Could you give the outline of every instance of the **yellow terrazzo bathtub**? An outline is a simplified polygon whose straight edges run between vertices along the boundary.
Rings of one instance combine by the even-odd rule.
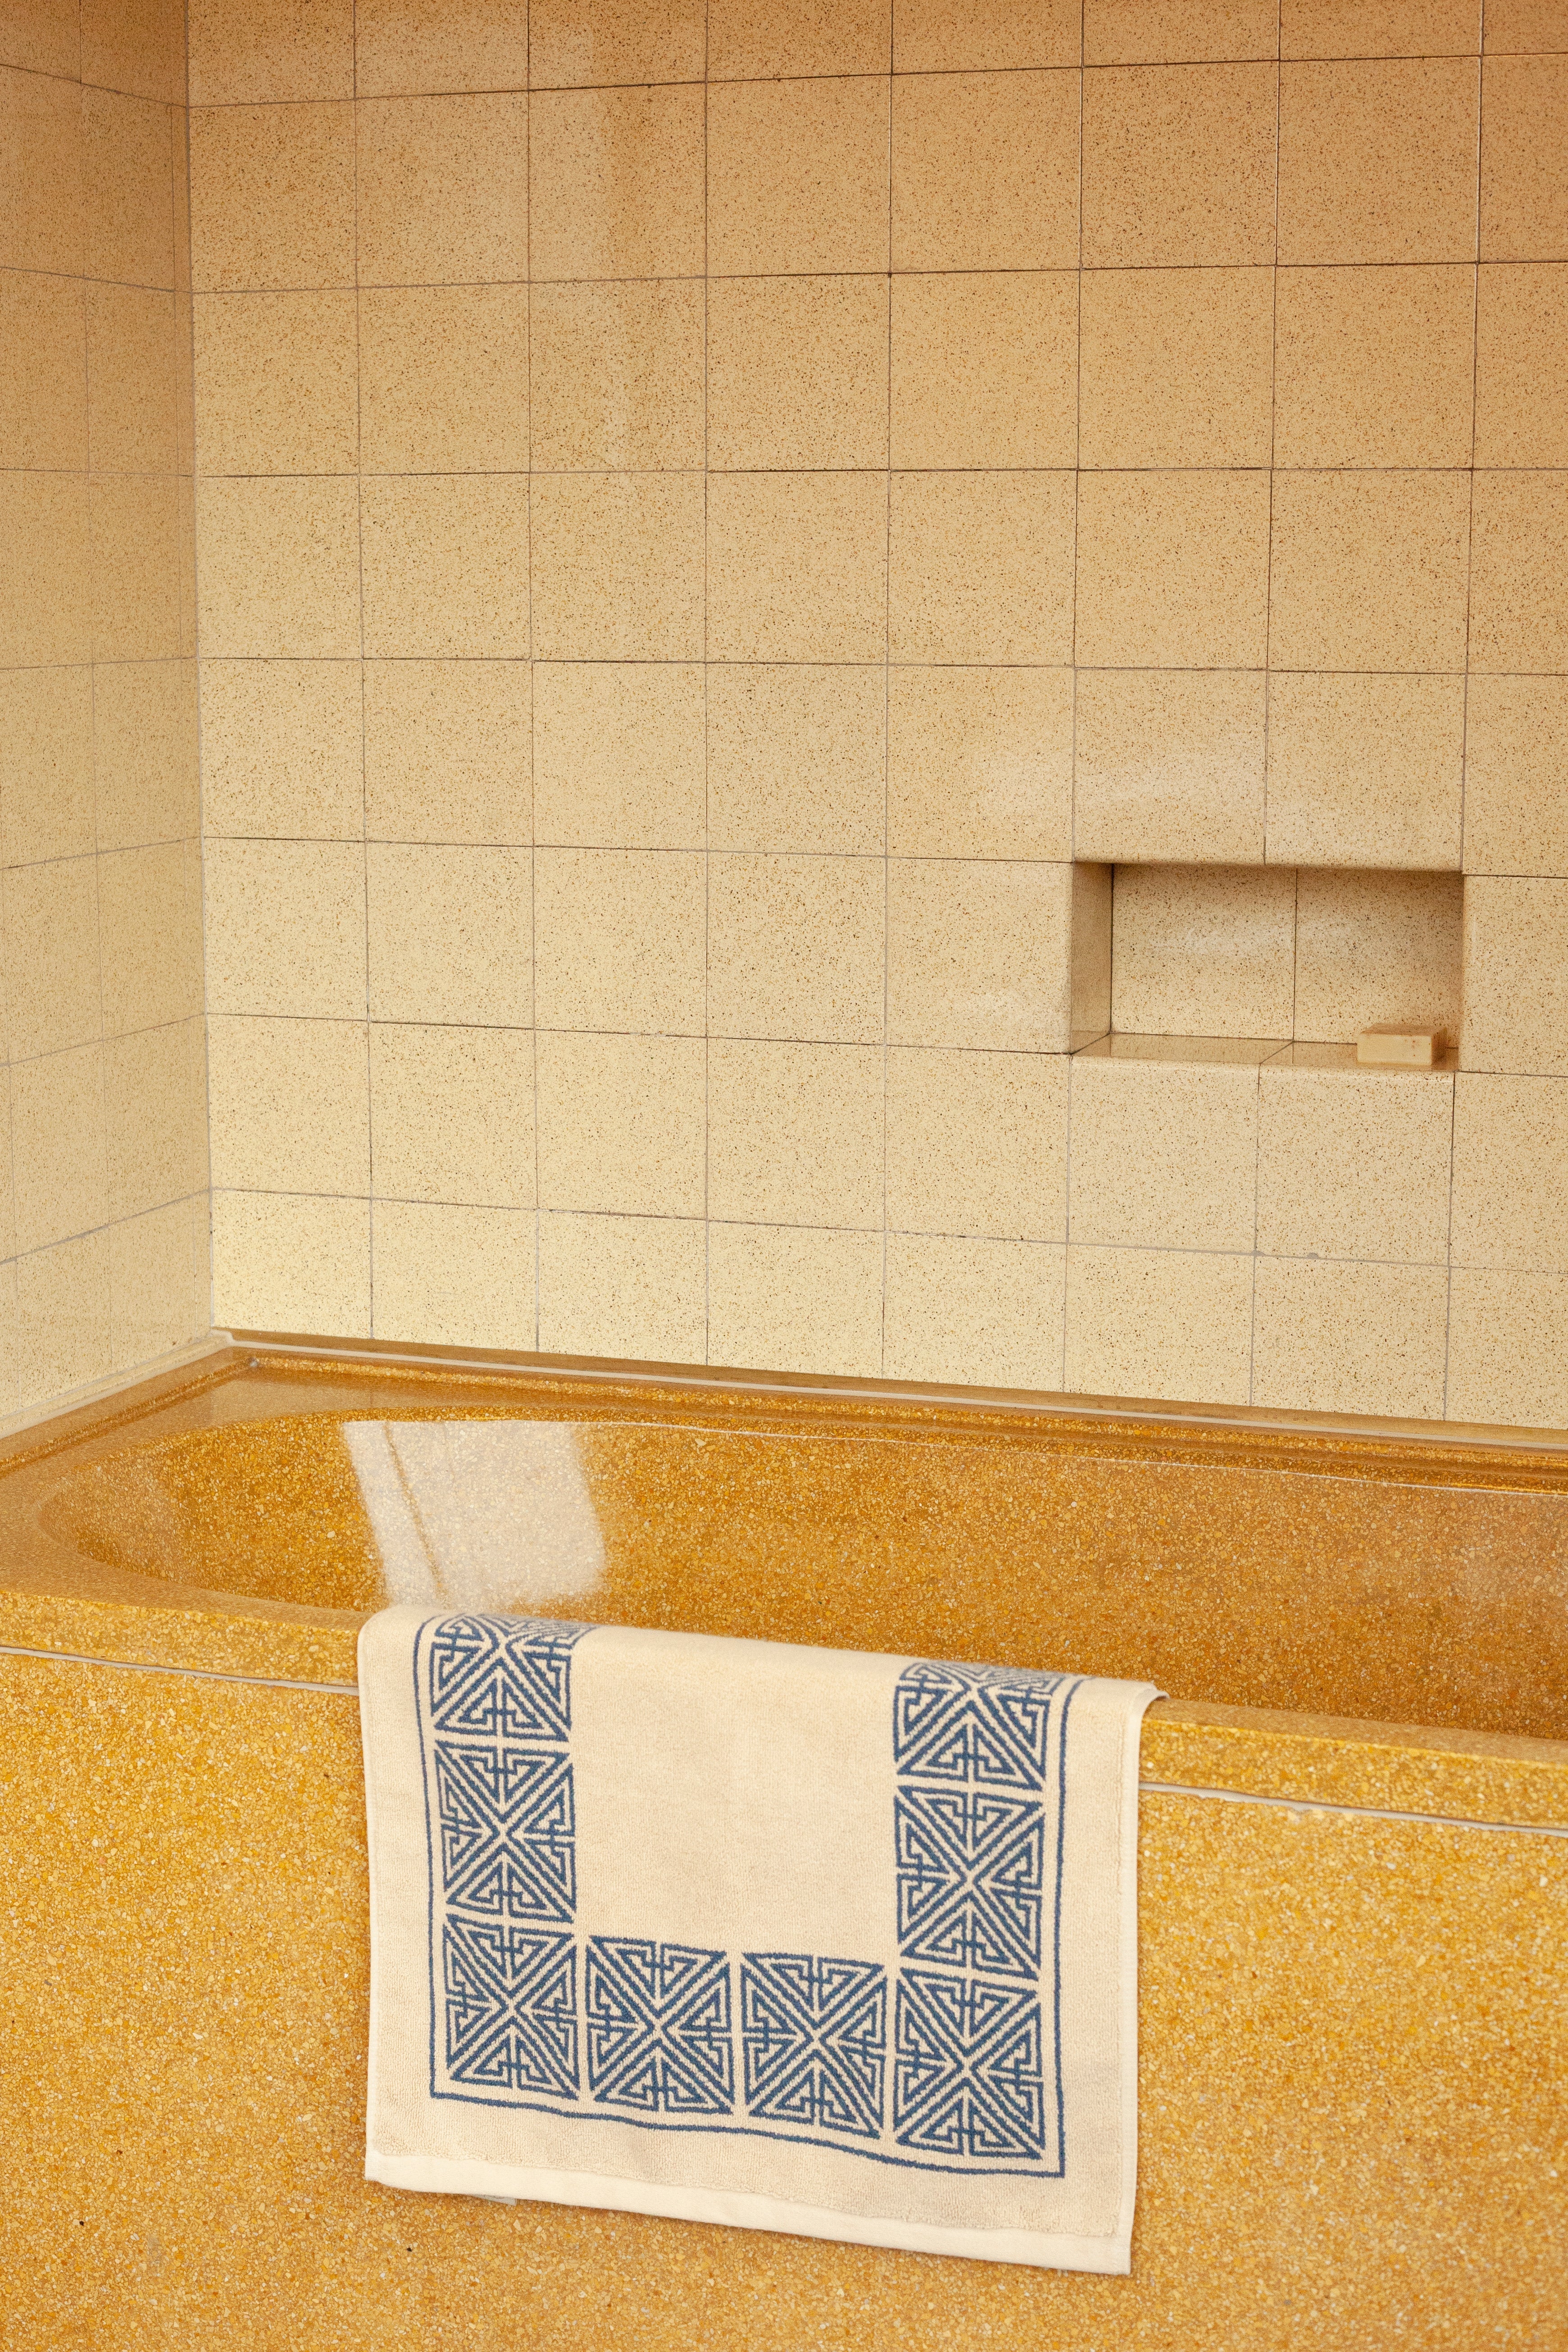
[[[689,1385],[256,1345],[7,1441],[0,1450],[0,1969],[4,1969],[0,2344],[248,2352],[599,2352],[599,2347],[1025,2347],[1043,2352],[1568,2345],[1568,1455],[1537,1448],[834,1391]],[[361,2179],[367,1977],[365,1863],[353,1658],[359,1620],[395,1597],[1154,1678],[1173,1695],[1146,1720],[1141,1839],[1141,2185],[1131,2278],[1062,2276],[588,2211],[398,2195]]]

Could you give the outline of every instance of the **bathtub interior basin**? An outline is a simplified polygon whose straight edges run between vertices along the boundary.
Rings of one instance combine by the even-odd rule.
[[[389,1599],[1147,1677],[1181,1699],[1552,1738],[1568,1738],[1568,1458],[1526,1447],[1279,1430],[1208,1428],[1064,1413],[529,1378],[484,1377],[238,1360],[224,1375],[41,1454],[20,1447],[0,1479],[0,1538],[12,1583],[53,1584],[164,1612],[247,1613],[347,1633]]]

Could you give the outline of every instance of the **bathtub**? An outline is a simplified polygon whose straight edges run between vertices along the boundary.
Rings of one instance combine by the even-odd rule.
[[[776,1384],[702,1384],[265,1343],[228,1349],[0,1446],[0,1752],[4,2345],[272,2352],[555,2352],[555,2347],[1026,2347],[1042,2352],[1568,2346],[1568,1454],[1500,1438],[1487,1443]],[[1130,2278],[1043,2273],[577,2210],[400,2195],[361,2179],[367,1988],[366,1882],[353,1651],[360,1619],[390,1594],[403,1599],[1152,1678],[1173,1694],[1147,1717],[1142,1750],[1140,2195]]]

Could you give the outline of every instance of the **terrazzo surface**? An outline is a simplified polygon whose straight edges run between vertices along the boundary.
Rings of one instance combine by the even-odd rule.
[[[0,1468],[0,1646],[61,1655],[0,1655],[0,1870],[17,1895],[0,1910],[0,2078],[6,2086],[0,2225],[5,2352],[109,2347],[553,2352],[558,2347],[1026,2345],[1047,2352],[1568,2345],[1568,2080],[1561,2021],[1568,1991],[1568,1747],[1561,1741],[1568,1467],[1551,1453],[938,1405],[274,1360],[241,1353],[5,1444]],[[361,1612],[382,1597],[341,1421],[459,1414],[569,1423],[605,1547],[605,1577],[574,1615],[1153,1676],[1173,1692],[1144,1729],[1141,1830],[1141,2187],[1131,2277],[1108,2280],[961,2263],[604,2213],[398,2194],[362,2180],[368,1953],[362,1780],[352,1649]]]

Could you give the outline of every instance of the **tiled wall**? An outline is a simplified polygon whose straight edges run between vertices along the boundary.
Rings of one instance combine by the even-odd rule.
[[[202,688],[216,1303],[220,1321],[455,1343],[1457,1418],[1568,1420],[1568,22],[1559,0],[192,0],[190,28]],[[1072,860],[1117,866],[1117,1021],[1224,1044],[1067,1050]],[[1455,1018],[1460,870],[1466,875],[1462,1067],[1420,1076],[1357,1074],[1342,1045],[1360,1016]]]
[[[196,733],[184,8],[157,0],[16,0],[0,10],[0,908],[5,988],[0,1152],[0,1416],[135,1364],[205,1330],[210,1321]]]

